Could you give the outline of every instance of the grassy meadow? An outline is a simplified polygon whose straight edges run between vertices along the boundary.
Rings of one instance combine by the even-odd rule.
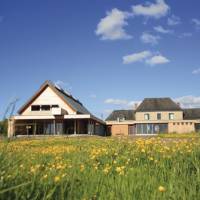
[[[183,199],[188,200],[200,199],[200,141],[199,137],[194,137],[179,139],[169,139],[157,137],[153,138],[105,138],[90,137],[86,138],[57,138],[35,139],[20,139],[9,141],[0,141],[0,200],[26,199],[45,200],[49,199],[92,200],[99,199],[106,200],[110,199],[115,200],[130,200],[134,199],[138,200],[161,199]]]

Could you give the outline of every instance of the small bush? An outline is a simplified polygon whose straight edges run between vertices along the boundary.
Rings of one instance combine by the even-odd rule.
[[[4,119],[6,120],[0,121],[0,135],[2,135],[6,136],[7,135],[7,131],[8,125],[7,119]]]

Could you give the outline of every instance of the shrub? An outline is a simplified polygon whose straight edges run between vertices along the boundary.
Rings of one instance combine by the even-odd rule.
[[[7,135],[7,131],[8,125],[7,119],[0,121],[0,135],[2,135],[6,136]]]

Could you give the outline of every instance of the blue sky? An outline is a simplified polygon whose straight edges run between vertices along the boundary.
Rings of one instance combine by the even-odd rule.
[[[105,117],[112,109],[127,109],[133,107],[136,102],[140,102],[145,97],[164,97],[168,96],[180,102],[185,107],[200,107],[200,15],[199,11],[200,1],[196,0],[189,1],[159,0],[144,1],[138,0],[86,0],[82,1],[72,0],[17,0],[0,0],[0,68],[1,72],[0,85],[0,117],[2,117],[8,103],[16,96],[20,99],[17,104],[18,108],[34,93],[45,80],[51,80],[58,83],[82,101],[87,108],[96,115]]]

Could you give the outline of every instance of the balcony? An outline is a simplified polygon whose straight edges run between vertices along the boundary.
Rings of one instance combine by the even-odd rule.
[[[51,109],[52,115],[62,115],[63,111],[62,112],[62,108],[53,108]]]

